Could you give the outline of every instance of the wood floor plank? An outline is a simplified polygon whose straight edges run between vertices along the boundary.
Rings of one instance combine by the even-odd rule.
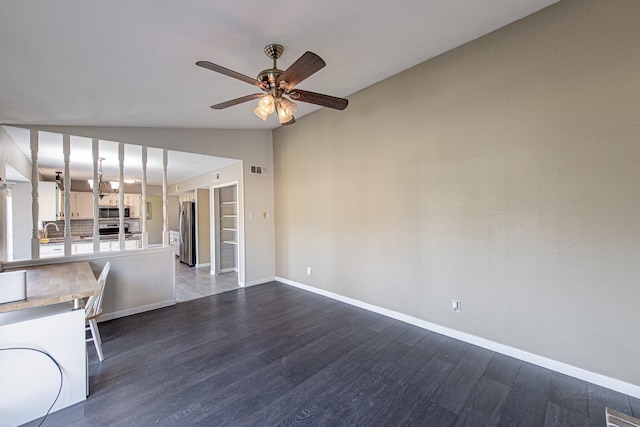
[[[465,343],[461,341],[448,337],[444,337],[444,342],[443,344],[436,353],[435,356],[440,358],[444,360],[455,364],[459,362],[468,350],[469,346]]]
[[[544,424],[551,385],[551,381],[552,371],[527,363],[522,363],[515,380],[501,418],[499,425],[504,426],[536,427]]]
[[[640,418],[640,399],[633,397],[629,397],[633,415],[636,418]]]
[[[512,386],[522,363],[522,362],[511,357],[499,354],[495,354],[484,374],[486,377],[491,378],[508,386]]]
[[[633,414],[629,398],[627,395],[592,384],[588,384],[589,426],[594,427],[606,426],[605,408],[609,407],[623,413],[633,416]]]
[[[263,413],[249,412],[242,422],[248,425],[276,425],[291,416],[292,408],[303,408],[318,395],[327,390],[342,378],[360,365],[355,362],[343,357],[326,366],[273,401]],[[302,417],[296,419],[299,421],[303,420],[305,414],[303,410]],[[374,333],[369,330],[368,333]]]
[[[292,360],[289,367],[282,375],[292,383],[298,384],[315,375],[316,373],[343,356],[348,351],[372,339],[375,333],[367,329],[361,328],[352,334],[340,340],[339,345],[337,342],[332,345],[326,346],[323,350],[313,353],[309,353],[305,356],[303,355]]]
[[[503,409],[506,403],[511,390],[511,387],[487,377],[483,376],[462,411],[455,424],[456,427],[468,426],[473,427],[481,425],[492,426],[497,426],[503,414]]]
[[[439,333],[432,332],[414,345],[419,348],[425,352],[425,357],[429,359],[435,355],[441,348],[444,344],[451,339]]]
[[[360,365],[358,367],[342,377],[336,379],[335,383],[309,401],[295,409],[277,425],[282,426],[293,426],[301,424],[307,424],[320,425],[340,407],[342,406],[342,402],[349,401],[368,385],[375,380],[377,376],[367,367]],[[349,358],[349,362],[358,363]]]
[[[424,413],[426,407],[432,407],[434,413],[441,413],[441,408],[430,402],[431,397],[453,369],[455,365],[438,358],[431,358],[419,371],[408,380],[406,384],[396,395],[385,410],[378,412],[371,421],[371,425],[381,426],[400,425],[408,425],[422,420],[428,415]],[[447,411],[441,414],[453,414],[452,424],[457,419],[457,415]],[[447,416],[447,421],[451,418]]]
[[[381,361],[385,360],[389,367],[385,369],[376,369],[371,371],[379,373],[377,378],[349,401],[342,404],[323,424],[328,425],[336,425],[342,423],[349,425],[365,425],[382,410],[389,407],[390,403],[395,397],[402,387],[413,375],[412,370],[397,370],[387,378],[383,374],[388,372],[398,365],[398,361],[404,358],[411,347],[398,341],[394,341],[377,354],[378,358],[370,360],[376,368],[382,365]]]
[[[380,318],[373,322],[369,325],[366,327],[368,328],[375,332],[380,332],[394,324],[398,324],[398,321],[388,317],[381,316]]]
[[[431,332],[413,325],[408,325],[409,330],[398,338],[398,341],[406,344],[412,346],[414,346],[426,338]]]
[[[396,339],[403,333],[406,331],[406,327],[399,322],[396,322],[376,335],[370,340],[366,342],[349,352],[347,356],[360,363],[365,363],[383,348]]]
[[[549,401],[545,418],[544,427],[583,427],[589,425],[588,417],[582,414],[575,412],[553,402]]]
[[[419,413],[415,415],[415,416],[408,425],[413,426],[431,426],[446,427],[454,425],[457,419],[457,415],[443,408],[432,402],[430,402],[423,407]]]
[[[549,396],[549,400],[558,405],[577,413],[584,414],[588,414],[588,384],[584,381],[558,373],[552,373],[551,386]]]
[[[444,382],[439,388],[432,399],[436,404],[454,413],[459,415],[484,373],[494,354],[486,349],[467,345],[469,348]]]
[[[100,323],[106,360],[99,362],[92,347],[88,348],[91,395],[83,402],[50,415],[43,425],[84,427],[157,425],[161,426],[212,425],[368,425],[377,426],[413,425],[430,426],[471,425],[539,426],[546,425],[598,425],[605,405],[640,416],[640,400],[626,396],[525,363],[374,313],[295,288],[273,282],[182,303],[174,306]],[[26,425],[38,425],[39,419]]]

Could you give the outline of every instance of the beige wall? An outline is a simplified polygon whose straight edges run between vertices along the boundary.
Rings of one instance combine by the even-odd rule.
[[[274,153],[276,220],[276,275],[399,312],[640,386],[638,326],[640,322],[640,140],[640,40],[638,36],[640,1],[564,0],[556,5],[351,96],[349,107],[343,112],[324,109],[274,132]],[[461,299],[462,312],[452,313],[450,300]]]
[[[199,265],[211,263],[211,226],[212,218],[210,212],[210,189],[208,187],[204,189],[200,188],[196,190],[197,229],[197,244],[198,248],[197,255],[197,262]]]
[[[147,202],[151,204],[151,219],[147,220],[148,245],[157,245],[162,244],[163,216],[162,196],[147,196]],[[168,212],[171,218],[178,215],[178,210],[177,197],[173,196],[169,196],[169,201],[173,201],[173,203],[169,203]],[[171,220],[168,228],[173,229],[177,228],[177,224],[172,227]]]

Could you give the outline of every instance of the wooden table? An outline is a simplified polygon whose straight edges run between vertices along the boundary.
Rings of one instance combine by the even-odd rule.
[[[74,301],[74,308],[80,308],[79,300],[98,294],[100,289],[88,261],[52,264],[16,269],[10,269],[6,271],[27,270],[27,299],[0,304],[0,313],[2,313],[60,303]]]

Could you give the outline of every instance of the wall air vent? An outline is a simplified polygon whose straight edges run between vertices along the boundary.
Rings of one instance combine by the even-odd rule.
[[[251,165],[250,168],[250,173],[252,174],[267,175],[267,168],[263,166]]]

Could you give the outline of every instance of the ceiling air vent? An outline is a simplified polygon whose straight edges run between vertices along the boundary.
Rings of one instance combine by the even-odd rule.
[[[250,173],[253,174],[266,175],[267,173],[267,168],[263,166],[251,165],[250,168]]]

